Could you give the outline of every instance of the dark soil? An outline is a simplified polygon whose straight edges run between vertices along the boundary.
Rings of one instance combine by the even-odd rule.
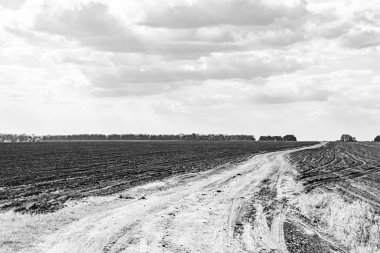
[[[15,211],[32,213],[51,212],[62,208],[68,199],[77,199],[88,196],[98,196],[116,193],[134,186],[180,174],[204,171],[228,163],[238,163],[257,153],[268,152],[316,144],[312,142],[259,142],[245,141],[215,142],[147,141],[125,142],[119,141],[93,142],[60,142],[0,144],[0,209],[14,209]]]
[[[290,155],[291,161],[296,165],[297,169],[300,174],[298,180],[302,181],[308,191],[321,188],[326,190],[335,192],[346,199],[360,199],[369,203],[380,211],[380,143],[356,143],[332,142],[318,149],[306,150],[295,152]]]
[[[324,246],[324,241],[321,240],[317,234],[312,235],[308,235],[307,233],[297,226],[290,222],[284,222],[284,232],[286,245],[289,252],[294,253],[322,253],[331,252],[328,247]]]

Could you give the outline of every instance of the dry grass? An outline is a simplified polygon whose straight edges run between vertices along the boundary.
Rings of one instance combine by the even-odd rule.
[[[380,252],[380,216],[376,214],[372,207],[368,203],[361,201],[356,201],[348,202],[338,195],[333,193],[315,193],[311,194],[298,196],[297,205],[301,212],[312,220],[316,224],[330,234],[344,245],[350,248],[351,252],[370,253]]]
[[[62,216],[60,217],[56,214],[31,215],[27,214],[22,214],[16,213],[9,211],[11,212],[1,213],[0,216],[0,246],[1,252],[15,252],[19,251],[23,249],[30,249],[32,245],[38,242],[38,238],[43,234],[51,233],[59,228],[60,224],[69,222],[70,221],[65,222]]]
[[[15,213],[12,211],[4,212],[0,213],[0,253],[21,252],[25,252],[32,253],[35,246],[42,242],[44,238],[67,225],[84,217],[90,213],[94,213],[100,210],[106,209],[112,204],[117,206],[128,200],[121,200],[113,201],[117,197],[90,197],[81,201],[69,202],[67,207],[58,211],[53,213],[41,214],[36,215]]]

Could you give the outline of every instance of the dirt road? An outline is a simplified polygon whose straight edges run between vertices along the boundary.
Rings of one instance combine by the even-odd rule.
[[[239,165],[233,165],[201,173],[186,175],[134,188],[123,194],[123,200],[115,198],[115,202],[122,201],[112,207],[105,205],[99,211],[72,223],[45,238],[42,243],[36,246],[35,251],[44,252],[156,252],[287,252],[284,237],[283,226],[287,209],[283,203],[289,199],[300,190],[300,186],[293,180],[295,171],[288,162],[287,155],[290,151],[280,151],[271,153],[257,155]]]

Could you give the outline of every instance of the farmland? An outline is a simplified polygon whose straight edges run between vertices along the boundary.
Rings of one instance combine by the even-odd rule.
[[[323,189],[329,191],[336,191],[348,198],[364,200],[370,202],[375,206],[380,207],[380,202],[378,198],[373,196],[380,196],[380,145],[376,143],[352,143],[332,142],[318,149],[296,152],[291,154],[291,160],[295,163],[301,175],[297,178],[303,182],[308,192],[316,188]]]
[[[189,142],[112,142],[107,144],[100,142],[72,143],[44,143],[28,146],[22,154],[30,158],[30,150],[32,146],[36,157],[51,152],[52,158],[43,162],[65,161],[94,166],[71,166],[66,174],[64,167],[49,167],[48,179],[41,178],[46,170],[39,171],[43,166],[32,166],[37,176],[32,182],[27,181],[28,173],[19,173],[19,178],[24,177],[21,185],[8,174],[8,186],[2,188],[4,208],[21,212],[4,212],[0,217],[0,250],[7,252],[58,252],[257,252],[311,253],[344,252],[373,253],[380,252],[380,143],[359,143],[333,142],[316,144],[289,142]],[[114,161],[112,154],[117,154],[124,166],[103,166],[98,157],[108,158],[102,160]],[[49,207],[51,200],[59,201],[62,196],[70,196],[65,208]],[[39,190],[41,182],[47,182],[46,189],[51,190],[25,196],[25,192]],[[26,209],[26,203],[39,203],[40,209]],[[61,175],[67,175],[69,180],[58,180]],[[133,167],[126,163],[134,157]],[[8,150],[21,146],[7,146]],[[11,157],[9,152],[3,160]]]
[[[294,234],[287,237],[287,243],[295,249],[301,249],[307,246],[305,242],[313,241],[315,250],[307,252],[327,252],[335,250],[339,252],[380,252],[380,218],[379,214],[380,208],[380,145],[376,143],[353,143],[333,142],[316,149],[304,150],[290,154],[290,160],[296,166],[297,172],[296,180],[303,184],[303,190],[298,197],[289,202],[289,207],[292,211],[287,222],[288,234]],[[314,234],[318,234],[317,240],[311,236],[307,235],[306,231],[314,231]]]
[[[257,153],[298,147],[313,144],[298,142],[280,142],[276,143],[266,142],[183,142],[176,141],[125,142],[60,142],[0,144],[0,209],[13,209],[19,212],[41,213],[54,211],[62,208],[68,199],[78,199],[89,196],[98,196],[116,193],[134,186],[180,174],[204,171],[228,163],[235,163],[243,160]]]

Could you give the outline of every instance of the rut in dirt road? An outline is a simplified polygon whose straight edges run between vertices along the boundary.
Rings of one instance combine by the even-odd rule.
[[[86,217],[62,229],[46,238],[45,242],[37,247],[35,251],[46,252],[203,252],[288,252],[284,232],[284,228],[289,210],[287,203],[296,194],[301,190],[301,186],[294,181],[295,172],[287,160],[287,154],[292,151],[279,151],[255,156],[242,164],[222,170],[214,170],[199,174],[179,177],[175,182],[169,180],[159,184],[155,183],[132,189],[127,194],[132,195],[145,194],[145,199],[133,199],[125,205],[108,211],[105,206],[104,211]]]

